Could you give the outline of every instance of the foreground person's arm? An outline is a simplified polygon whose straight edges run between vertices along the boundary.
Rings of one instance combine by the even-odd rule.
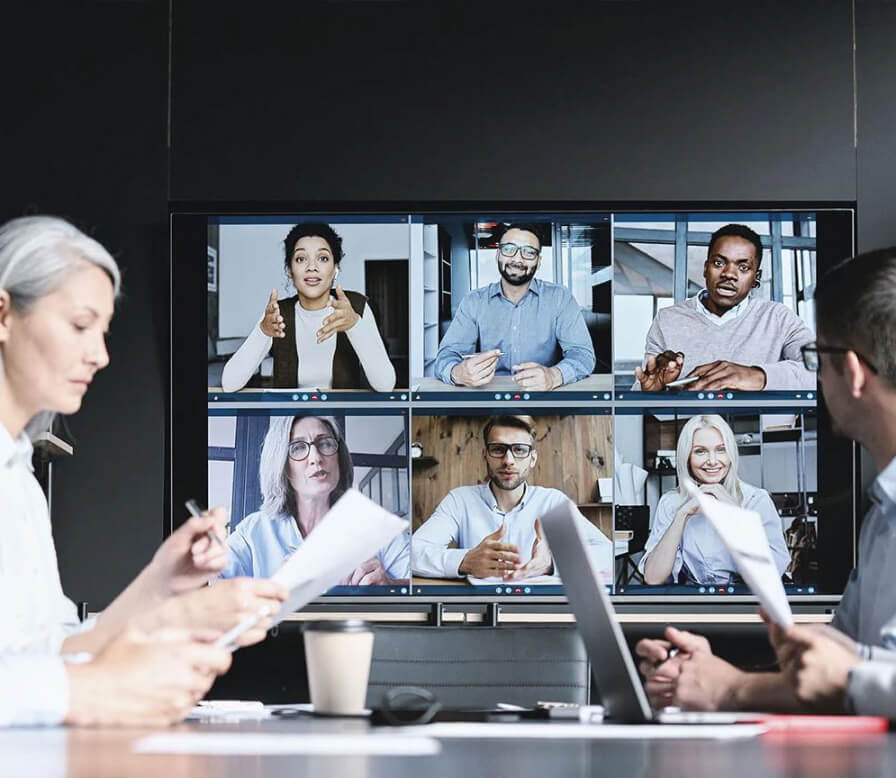
[[[128,628],[115,638],[91,661],[81,664],[66,663],[62,656],[50,653],[0,653],[0,726],[85,725],[122,725],[143,726],[166,725],[181,720],[209,687],[217,674],[225,672],[230,664],[230,653],[211,644],[194,641],[188,632],[169,630],[152,634]]]

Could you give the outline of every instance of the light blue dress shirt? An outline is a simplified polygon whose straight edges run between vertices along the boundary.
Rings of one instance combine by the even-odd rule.
[[[295,519],[288,515],[272,516],[259,511],[245,517],[227,539],[229,550],[227,564],[220,574],[219,578],[248,577],[270,577],[279,569],[286,557],[293,553],[303,541]],[[397,580],[410,578],[410,567],[409,532],[405,530],[377,553],[386,575]]]
[[[488,484],[453,488],[439,504],[432,515],[414,533],[412,538],[413,570],[416,575],[439,578],[460,578],[458,569],[468,550],[476,546],[488,535],[505,526],[502,542],[515,545],[519,548],[521,564],[530,561],[536,536],[534,521],[556,506],[570,501],[566,495],[557,489],[527,485],[519,503],[508,512],[501,511]],[[601,574],[608,580],[613,578],[614,548],[609,539],[580,513],[576,511],[590,554]]]
[[[594,349],[579,305],[566,287],[534,278],[526,294],[515,304],[505,297],[499,281],[472,291],[464,297],[440,345],[434,366],[434,374],[446,384],[453,384],[450,374],[453,367],[463,360],[463,355],[494,349],[503,351],[496,368],[496,375],[511,374],[511,366],[531,362],[560,369],[564,385],[584,378],[592,373],[595,363]]]
[[[850,669],[846,695],[846,708],[858,714],[881,715],[896,719],[896,587],[892,571],[892,561],[896,555],[896,459],[893,459],[876,478],[869,493],[873,505],[862,524],[858,554],[859,566],[853,570],[831,624],[857,642],[860,655],[867,660]]]

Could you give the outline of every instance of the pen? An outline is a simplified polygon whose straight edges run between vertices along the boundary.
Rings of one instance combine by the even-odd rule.
[[[264,605],[254,614],[249,616],[222,635],[215,642],[215,646],[224,648],[228,650],[232,651],[236,648],[234,641],[242,634],[256,625],[263,619],[270,617],[272,613],[270,606]]]
[[[203,512],[198,502],[195,499],[191,498],[185,502],[185,506],[190,515],[195,517],[200,516]],[[224,543],[218,536],[214,529],[210,528],[205,532],[210,541],[217,543],[217,546],[224,547]]]
[[[462,354],[461,357],[465,359],[471,358],[481,355],[478,353],[473,353],[471,354]],[[501,351],[497,351],[499,352],[494,356],[503,356],[505,352]]]

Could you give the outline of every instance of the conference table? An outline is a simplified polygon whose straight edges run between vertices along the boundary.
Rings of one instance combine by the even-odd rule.
[[[166,730],[66,729],[25,729],[0,731],[0,775],[21,778],[97,778],[131,776],[153,778],[271,778],[275,776],[338,776],[342,778],[463,778],[482,775],[503,778],[606,775],[615,778],[666,777],[725,778],[849,776],[855,778],[896,774],[896,734],[839,735],[829,732],[802,734],[765,734],[754,738],[724,741],[687,739],[669,740],[641,738],[623,740],[467,738],[439,739],[440,753],[425,755],[269,755],[147,754],[134,752],[134,743],[152,734],[213,733],[235,740],[248,735],[339,735],[354,741],[377,736],[365,720],[300,718],[208,723],[186,723]],[[558,722],[551,727],[568,726]]]

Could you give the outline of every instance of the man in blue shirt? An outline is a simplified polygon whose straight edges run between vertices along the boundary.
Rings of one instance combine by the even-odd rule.
[[[590,376],[595,364],[594,349],[579,305],[566,287],[534,278],[541,261],[541,242],[535,225],[510,224],[499,238],[497,261],[502,280],[474,290],[464,297],[440,345],[434,367],[435,375],[446,384],[480,387],[490,382],[495,375],[511,375],[522,390],[547,391]]]
[[[538,578],[555,574],[553,560],[540,526],[539,517],[559,504],[569,503],[569,497],[557,489],[530,484],[537,459],[534,420],[528,416],[503,415],[490,418],[483,428],[483,460],[488,478],[487,483],[456,487],[449,492],[426,521],[414,532],[412,542],[412,570],[417,575],[435,578],[467,578],[476,583],[483,579],[499,582]],[[576,515],[597,569],[609,581],[613,576],[614,549],[610,541],[577,510]]]

